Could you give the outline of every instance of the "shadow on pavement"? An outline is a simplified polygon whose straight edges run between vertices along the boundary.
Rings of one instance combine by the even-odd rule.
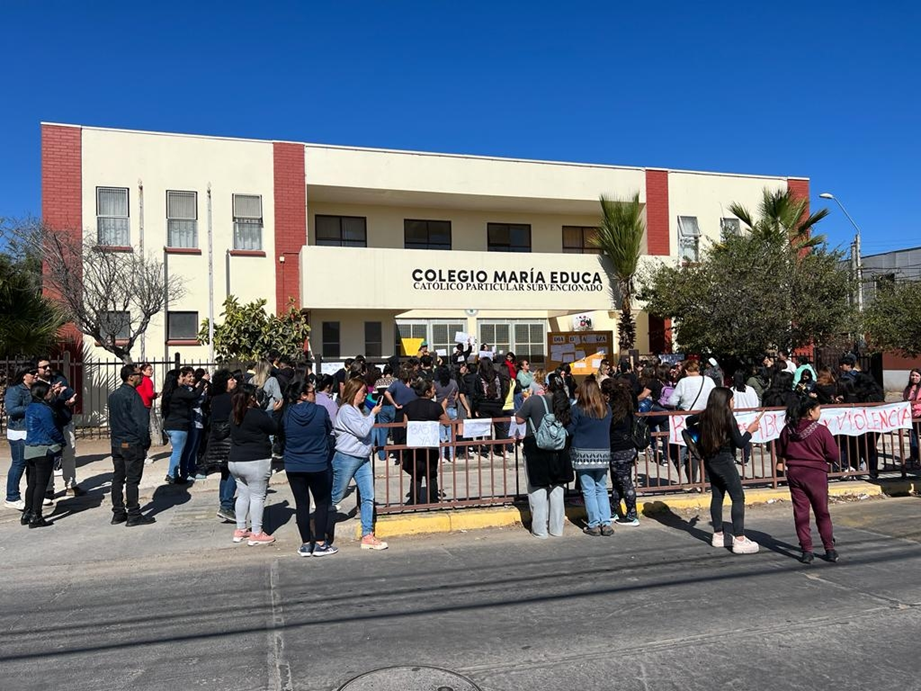
[[[266,505],[263,519],[264,531],[269,534],[273,534],[288,523],[295,514],[295,510],[286,499],[279,504]]]
[[[141,507],[142,512],[150,516],[154,516],[168,509],[187,503],[191,499],[187,486],[177,485],[160,485],[155,491],[149,502],[144,506]]]
[[[708,530],[706,531],[697,527],[701,517],[695,516],[688,520],[677,514],[662,501],[644,502],[642,509],[642,515],[657,521],[666,527],[683,531],[706,544],[710,544],[712,533]]]

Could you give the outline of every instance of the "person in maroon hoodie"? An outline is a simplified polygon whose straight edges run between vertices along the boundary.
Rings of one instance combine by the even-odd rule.
[[[802,552],[801,561],[809,565],[814,559],[810,520],[810,505],[815,516],[816,524],[826,552],[825,559],[830,562],[837,562],[838,558],[833,535],[833,528],[828,506],[828,465],[838,463],[839,452],[832,434],[820,423],[821,407],[816,399],[805,398],[797,403],[791,403],[787,410],[786,422],[778,443],[778,456],[785,465],[787,478],[793,504],[795,525]]]

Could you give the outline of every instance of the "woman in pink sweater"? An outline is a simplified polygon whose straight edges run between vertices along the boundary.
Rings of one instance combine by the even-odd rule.
[[[827,428],[820,423],[821,407],[817,400],[809,397],[788,406],[785,426],[778,441],[778,456],[784,464],[794,510],[794,520],[802,552],[801,561],[809,565],[814,559],[809,511],[811,506],[825,551],[825,559],[830,562],[837,562],[838,558],[833,535],[833,528],[828,507],[828,466],[838,461],[839,453],[834,438]]]
[[[908,465],[917,465],[919,462],[919,428],[921,428],[921,369],[913,368],[909,374],[909,381],[903,392],[903,400],[911,402],[913,424],[910,436],[910,456],[908,460]]]

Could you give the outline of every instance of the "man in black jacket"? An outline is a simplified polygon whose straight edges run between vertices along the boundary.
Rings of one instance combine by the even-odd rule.
[[[154,523],[155,518],[141,514],[139,503],[139,484],[142,476],[146,451],[150,445],[148,413],[136,389],[143,377],[136,365],[124,365],[121,370],[122,386],[109,396],[108,403],[109,423],[114,471],[111,491],[113,516],[111,520],[112,525],[124,523],[129,527]],[[123,500],[123,487],[126,500]]]

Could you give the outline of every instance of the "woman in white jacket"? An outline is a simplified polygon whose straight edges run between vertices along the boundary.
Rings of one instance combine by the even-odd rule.
[[[376,538],[373,531],[374,493],[374,479],[370,459],[373,447],[373,424],[382,406],[379,402],[367,416],[361,411],[366,395],[365,381],[359,378],[352,378],[345,384],[334,426],[336,441],[336,451],[332,462],[333,472],[332,495],[331,500],[334,505],[340,503],[352,478],[356,481],[361,501],[362,549],[382,550],[388,547],[387,543]]]

